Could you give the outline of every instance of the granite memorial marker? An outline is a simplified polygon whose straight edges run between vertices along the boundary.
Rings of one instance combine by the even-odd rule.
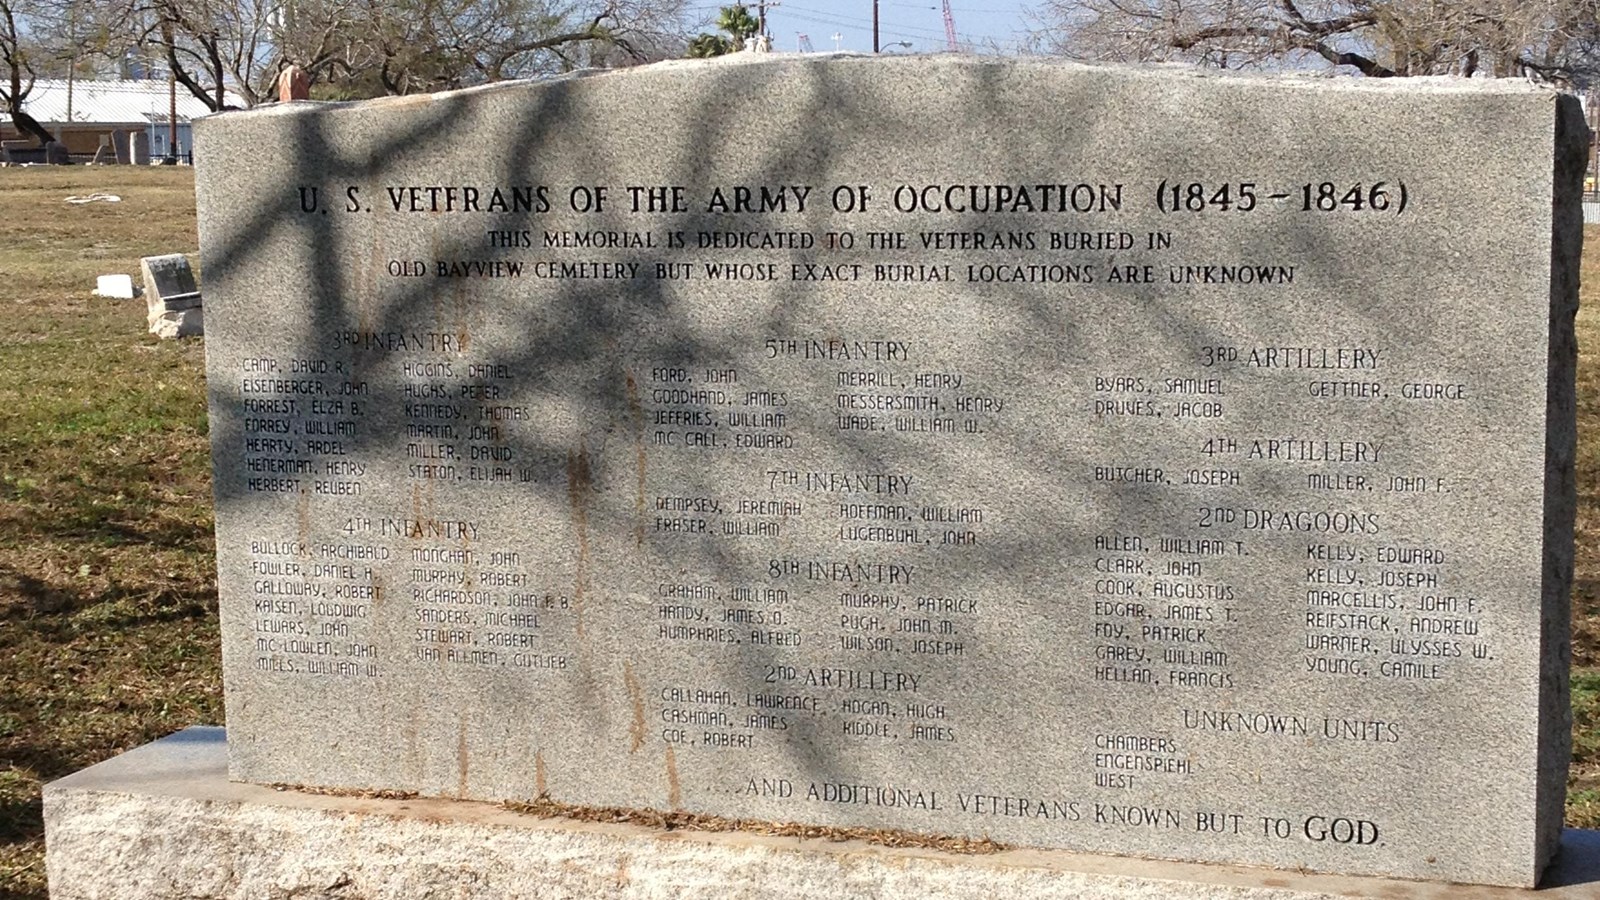
[[[1567,754],[1566,600],[1571,564],[1576,195],[1586,133],[1574,101],[1519,83],[1239,78],[1019,61],[833,58],[649,69],[352,105],[297,104],[196,123],[230,768],[234,779],[486,799],[534,799],[925,832],[1136,856],[1510,885],[1533,885],[1560,840]]]
[[[202,334],[204,330],[202,295],[197,285],[188,259],[182,253],[141,258],[141,270],[147,307],[147,320],[150,332],[164,338],[188,337]]]

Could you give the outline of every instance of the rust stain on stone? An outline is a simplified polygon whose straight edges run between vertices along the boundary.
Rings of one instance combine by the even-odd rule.
[[[288,783],[271,783],[266,786],[277,792],[295,792],[313,795],[399,801],[417,799],[419,794],[413,791],[404,791],[384,789],[364,789],[301,785]]]
[[[360,269],[355,275],[357,282],[355,294],[357,329],[365,334],[380,331],[374,324],[381,313],[382,302],[379,289],[374,282],[375,274],[386,270],[386,262],[389,257],[388,250],[380,238],[381,229],[371,228],[368,235],[368,249],[369,265]],[[351,353],[352,377],[356,375],[356,363],[367,358],[365,354]]]
[[[469,318],[476,298],[474,290],[467,283],[467,279],[456,279],[455,288],[453,292],[455,321],[456,326],[457,352],[464,355],[469,352],[472,341],[472,336]]]
[[[665,756],[666,760],[666,770],[669,791],[668,802],[670,807],[677,809],[681,807],[681,785],[675,757],[675,751],[673,745],[667,743]]]
[[[585,634],[583,614],[589,557],[589,538],[587,518],[587,505],[592,487],[590,462],[585,445],[580,445],[579,449],[568,453],[568,478],[569,500],[572,510],[578,548],[573,604],[576,631],[580,638]]]
[[[624,681],[632,705],[633,721],[630,730],[630,753],[637,753],[643,746],[648,730],[646,719],[642,684],[634,673],[631,663],[624,661]]]
[[[531,802],[503,801],[500,807],[517,813],[545,818],[563,818],[575,821],[633,824],[652,829],[706,832],[734,832],[833,841],[860,840],[887,847],[925,848],[966,855],[991,854],[1014,849],[987,838],[970,838],[919,833],[887,829],[814,825],[747,819],[734,819],[674,810],[615,807],[591,807],[539,798]]]
[[[637,478],[635,535],[636,539],[636,547],[642,547],[644,536],[644,528],[646,508],[646,486],[647,456],[645,446],[645,420],[637,383],[631,373],[626,373],[626,390],[629,407],[634,419]]]
[[[425,499],[423,493],[424,487],[420,485],[413,485],[411,490],[412,498],[412,517],[419,522],[427,518],[426,509],[431,508],[431,496]]]
[[[413,704],[407,716],[402,734],[406,750],[405,757],[408,768],[413,780],[420,780],[424,768],[419,740],[419,718],[421,714],[419,707]]]
[[[461,557],[463,573],[463,587],[470,590],[476,588],[476,576],[469,569],[468,560],[472,560],[470,529],[463,527],[460,531],[460,538],[459,542],[462,553]]]
[[[467,721],[464,714],[459,723],[457,749],[457,768],[458,780],[457,793],[458,797],[466,797],[468,793],[469,763],[467,729]]]
[[[296,509],[298,535],[302,544],[309,546],[313,544],[311,533],[312,525],[310,511],[310,495],[306,493],[297,494]]]
[[[547,771],[545,761],[541,750],[536,750],[534,759],[535,765],[535,796],[542,797],[547,794]]]

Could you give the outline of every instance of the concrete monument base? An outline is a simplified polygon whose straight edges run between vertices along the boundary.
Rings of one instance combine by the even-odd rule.
[[[1226,898],[1276,900],[1346,897],[1565,900],[1600,896],[1600,832],[1567,830],[1560,856],[1538,892],[1104,857],[1056,851],[1018,850],[982,855],[737,833],[664,830],[529,816],[486,803],[427,799],[393,800],[307,794],[227,781],[224,729],[191,728],[55,782],[44,791],[50,895],[54,900],[172,898],[345,898],[495,898],[908,898]]]

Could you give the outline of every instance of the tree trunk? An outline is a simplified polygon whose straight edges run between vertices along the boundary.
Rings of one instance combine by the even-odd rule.
[[[55,140],[55,137],[51,134],[36,120],[32,116],[20,109],[20,103],[13,103],[8,111],[16,128],[39,141],[41,148]]]

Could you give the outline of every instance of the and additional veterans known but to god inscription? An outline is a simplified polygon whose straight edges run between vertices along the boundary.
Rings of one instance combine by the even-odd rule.
[[[1564,768],[1564,581],[1570,568],[1571,295],[1562,167],[1581,129],[1556,97],[1522,86],[1284,82],[1011,62],[840,59],[674,67],[352,106],[298,106],[201,122],[199,183],[231,759],[238,779],[696,811],[762,819],[895,828],[1127,854],[1514,884],[1534,881],[1559,832]]]

